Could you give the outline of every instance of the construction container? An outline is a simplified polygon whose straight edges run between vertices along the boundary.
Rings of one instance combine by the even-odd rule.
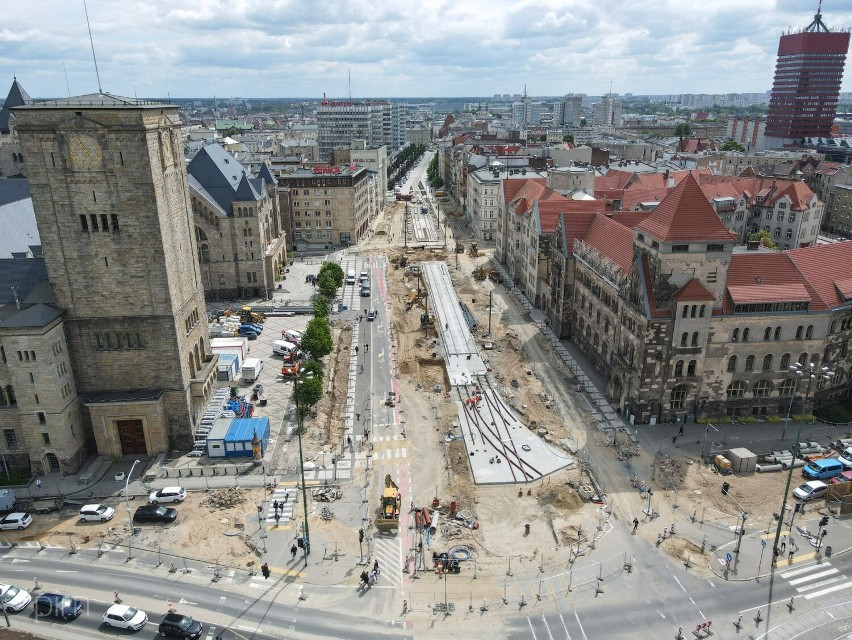
[[[734,448],[728,452],[727,457],[730,461],[731,469],[734,473],[741,474],[750,474],[755,472],[757,461],[757,455],[751,451],[745,448]]]
[[[723,455],[716,455],[713,459],[713,464],[717,471],[722,474],[725,475],[732,473],[732,468],[731,461]]]

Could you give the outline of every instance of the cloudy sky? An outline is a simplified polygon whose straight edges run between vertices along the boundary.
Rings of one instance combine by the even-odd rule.
[[[778,38],[784,30],[803,28],[812,20],[818,0],[136,0],[87,0],[103,91],[143,97],[292,97],[347,96],[350,70],[352,97],[486,96],[527,91],[530,95],[599,94],[608,91],[639,94],[757,92],[771,88]],[[97,86],[82,0],[3,0],[3,20],[0,24],[0,91],[4,96],[14,74],[33,98],[94,92]],[[823,0],[824,21],[831,27],[852,27],[852,0]],[[852,91],[852,71],[846,70],[843,91]]]

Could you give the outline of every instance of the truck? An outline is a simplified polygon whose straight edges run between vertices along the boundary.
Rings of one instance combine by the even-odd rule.
[[[399,530],[400,509],[401,499],[397,485],[393,481],[389,473],[385,479],[385,487],[382,494],[380,514],[375,525],[380,532],[387,532],[395,529]]]
[[[263,367],[263,360],[256,358],[249,358],[244,361],[242,368],[242,377],[245,382],[253,382],[257,380]]]
[[[439,198],[444,197],[446,196],[446,192],[442,190],[437,190],[434,195]]]
[[[396,196],[396,200],[399,201],[412,201],[413,197],[411,194],[405,194],[397,193]]]

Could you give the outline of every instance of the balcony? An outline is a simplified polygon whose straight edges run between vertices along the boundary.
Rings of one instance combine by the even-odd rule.
[[[194,377],[190,381],[190,388],[192,396],[199,397],[206,397],[216,378],[218,359],[218,354],[212,353],[207,353]]]

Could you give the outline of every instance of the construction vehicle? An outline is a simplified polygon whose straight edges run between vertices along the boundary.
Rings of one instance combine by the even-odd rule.
[[[385,487],[382,495],[381,506],[381,512],[376,524],[377,529],[381,532],[386,532],[395,529],[399,529],[401,498],[399,494],[398,486],[394,483],[389,473],[385,479]]]
[[[485,268],[480,266],[474,269],[472,273],[474,280],[479,281],[484,281],[487,276],[487,272]]]
[[[299,370],[300,372],[301,362],[297,361],[283,365],[281,369],[281,375],[286,378],[299,376]]]
[[[477,243],[476,241],[472,241],[468,253],[469,256],[474,258],[478,257],[478,250]]]
[[[434,314],[423,312],[420,318],[421,326],[426,327],[434,327]]]
[[[412,289],[407,296],[406,305],[406,311],[411,310],[416,304],[426,309],[426,291],[421,289]]]
[[[227,309],[224,314],[226,317],[235,316],[239,316],[240,323],[263,323],[267,317],[263,314],[253,312],[251,306],[243,306],[239,312],[234,311],[231,309]]]

